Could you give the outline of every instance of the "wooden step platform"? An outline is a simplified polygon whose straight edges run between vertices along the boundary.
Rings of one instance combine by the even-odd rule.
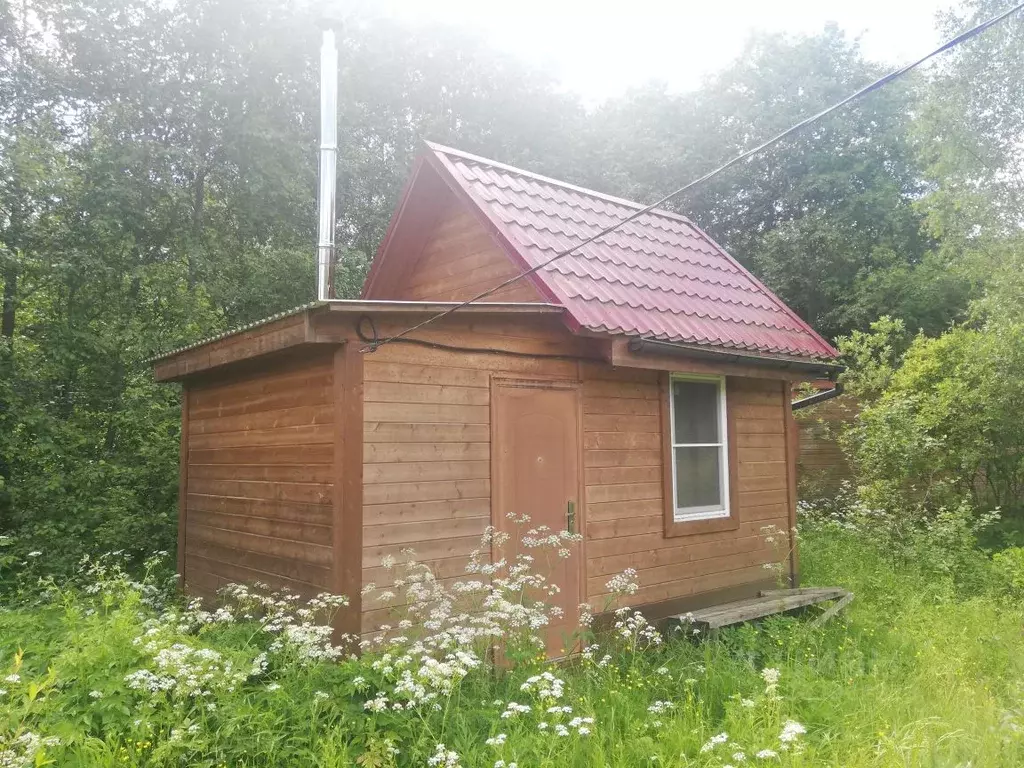
[[[759,596],[706,608],[672,617],[672,620],[702,629],[711,630],[742,623],[829,601],[836,601],[828,610],[816,619],[815,624],[820,626],[853,600],[853,594],[841,588],[827,587],[771,590],[761,591]]]

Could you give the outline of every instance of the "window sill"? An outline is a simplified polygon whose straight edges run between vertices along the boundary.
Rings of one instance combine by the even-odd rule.
[[[666,523],[664,535],[668,537],[674,537],[696,535],[725,531],[736,530],[739,526],[739,520],[737,515],[718,512],[699,515],[680,520],[673,520]]]
[[[675,510],[673,521],[677,523],[684,523],[694,521],[723,518],[729,517],[730,513],[728,509],[699,509],[696,511],[680,513],[680,510]]]

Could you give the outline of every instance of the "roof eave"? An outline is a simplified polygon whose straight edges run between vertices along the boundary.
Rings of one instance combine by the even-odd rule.
[[[831,380],[844,371],[846,366],[832,362],[813,358],[761,353],[740,352],[726,348],[669,341],[647,337],[634,337],[629,340],[627,345],[630,352],[637,354],[649,353],[712,360],[758,367],[786,369],[809,374],[820,375]]]
[[[566,310],[562,305],[538,302],[479,302],[463,307],[457,302],[406,301],[402,300],[347,300],[336,299],[325,301],[315,301],[273,315],[153,356],[143,361],[148,364],[156,364],[181,354],[193,351],[238,335],[259,329],[271,324],[300,314],[317,312],[346,313],[356,315],[382,313],[404,315],[438,314],[458,308],[458,314],[495,315],[564,315]]]

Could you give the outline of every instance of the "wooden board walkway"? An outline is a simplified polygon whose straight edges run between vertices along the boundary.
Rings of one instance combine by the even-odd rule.
[[[762,591],[759,596],[706,608],[672,617],[672,620],[706,630],[712,630],[753,620],[829,601],[836,601],[828,610],[816,619],[815,625],[821,625],[853,600],[853,594],[841,588],[829,587],[825,588],[806,588],[771,590]]]

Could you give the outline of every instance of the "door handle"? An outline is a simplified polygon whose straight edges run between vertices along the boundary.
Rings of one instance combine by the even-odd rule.
[[[569,533],[575,533],[576,521],[576,517],[575,502],[571,500],[567,502],[567,519],[566,528]]]

